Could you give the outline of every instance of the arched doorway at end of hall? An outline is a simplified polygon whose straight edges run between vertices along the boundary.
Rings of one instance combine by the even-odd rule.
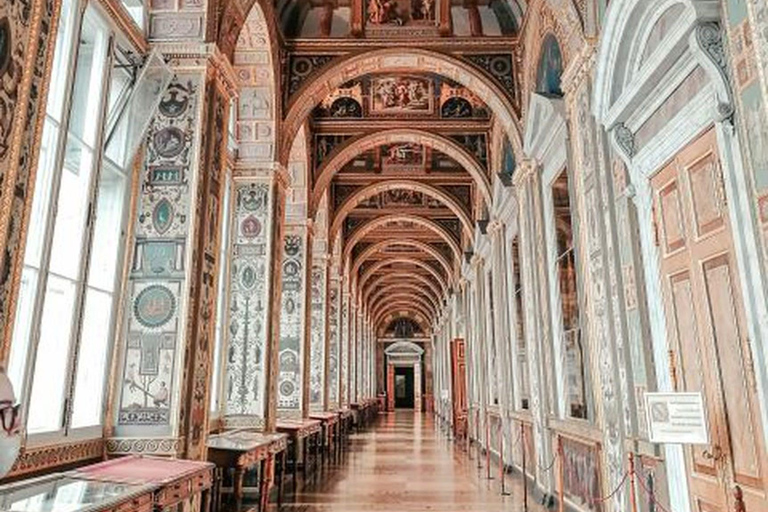
[[[425,350],[413,342],[400,341],[392,344],[385,349],[387,376],[387,384],[386,388],[387,398],[387,410],[393,412],[395,408],[412,409],[416,412],[422,411],[422,356]]]

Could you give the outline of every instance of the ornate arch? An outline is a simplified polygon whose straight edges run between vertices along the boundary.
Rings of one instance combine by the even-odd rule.
[[[452,276],[453,270],[449,262],[436,250],[428,244],[419,240],[403,238],[404,239],[396,238],[395,239],[385,240],[376,243],[365,249],[358,257],[352,265],[352,273],[355,274],[359,269],[361,264],[381,249],[393,245],[406,245],[418,248],[433,257],[441,264],[452,283],[453,281]]]
[[[392,222],[403,221],[410,222],[430,230],[442,238],[450,247],[456,258],[460,260],[461,256],[461,250],[459,246],[451,235],[446,229],[430,219],[411,214],[391,214],[384,216],[375,218],[354,231],[352,235],[346,243],[343,255],[343,261],[347,260],[356,244],[376,229]]]
[[[376,291],[370,296],[366,303],[375,304],[382,294],[390,293],[394,290],[406,290],[413,291],[420,294],[429,300],[435,310],[439,310],[440,302],[439,297],[431,295],[432,290],[423,288],[415,284],[407,282],[401,282],[399,283],[388,283],[387,285]]]
[[[372,323],[378,336],[385,334],[380,327],[385,321],[387,326],[393,321],[402,318],[412,320],[418,324],[423,333],[428,333],[431,331],[431,327],[428,321],[429,319],[425,317],[420,313],[409,311],[409,315],[405,315],[388,311],[388,317],[383,317],[378,321],[372,321]]]
[[[419,306],[429,313],[429,318],[436,318],[438,310],[425,298],[423,296],[405,291],[395,293],[388,298],[381,298],[376,302],[370,305],[371,314],[375,317],[382,307],[387,307],[388,303],[395,302],[402,300],[414,306]]]
[[[441,287],[442,294],[445,296],[449,288],[448,284],[445,281],[435,269],[423,261],[418,259],[401,257],[400,257],[379,261],[370,268],[366,270],[357,283],[357,289],[360,290],[364,289],[366,281],[376,272],[384,266],[395,263],[405,263],[414,265],[424,269],[435,278]]]
[[[399,47],[380,49],[356,54],[338,60],[305,84],[293,96],[287,109],[283,131],[284,140],[291,141],[301,125],[310,114],[316,105],[341,85],[355,78],[374,72],[420,72],[429,71],[446,77],[470,89],[483,101],[499,120],[511,140],[517,158],[522,161],[522,148],[520,123],[516,116],[511,102],[499,88],[480,71],[469,64],[451,56],[429,50]],[[284,163],[287,159],[287,154],[283,154],[279,160]]]
[[[402,279],[416,280],[428,287],[435,297],[439,300],[441,296],[441,291],[428,279],[424,276],[415,272],[401,271],[392,274],[388,274],[378,277],[367,284],[367,286],[360,290],[363,302],[365,303],[378,285],[387,286],[390,281]]]
[[[387,190],[403,189],[416,191],[429,196],[445,204],[460,221],[467,237],[471,238],[473,234],[472,223],[468,215],[460,205],[446,193],[433,186],[411,180],[399,179],[392,179],[370,185],[359,190],[345,200],[341,207],[336,211],[331,227],[331,236],[340,231],[342,223],[347,216],[361,201]]]
[[[433,320],[431,316],[423,311],[420,307],[407,301],[396,301],[391,303],[386,304],[376,316],[372,316],[372,321],[373,325],[379,325],[386,315],[390,315],[394,318],[404,316],[402,315],[392,315],[392,312],[395,311],[408,311],[417,314],[422,318],[424,323],[429,326]],[[425,332],[429,332],[429,328],[423,329]]]
[[[634,102],[618,100],[633,99],[633,89],[639,89],[638,81],[645,70],[642,56],[647,50],[649,33],[660,19],[675,6],[681,6],[682,10],[676,14],[673,24],[661,42],[670,47],[679,45],[678,53],[684,50],[696,22],[719,19],[719,2],[714,0],[615,0],[608,7],[604,29],[597,55],[593,104],[593,112],[598,120],[610,126],[622,121],[624,112],[636,106]],[[727,80],[714,69],[715,81],[721,101],[725,101],[730,94],[727,90]]]
[[[563,64],[563,69],[566,70],[577,54],[589,45],[585,37],[579,13],[571,0],[561,0],[555,8],[546,0],[530,1],[527,13],[525,40],[523,44],[525,51],[523,56],[522,77],[523,98],[521,103],[524,109],[528,108],[530,94],[534,92],[535,79],[542,50],[542,46],[547,34],[552,34],[557,41],[562,52]],[[522,161],[516,152],[517,162]]]
[[[457,143],[441,135],[422,130],[410,129],[393,129],[369,134],[346,142],[336,150],[331,158],[325,161],[319,170],[319,175],[312,191],[311,214],[314,214],[315,208],[330,185],[333,178],[344,166],[361,153],[385,144],[405,142],[414,142],[442,152],[454,159],[471,175],[487,204],[491,204],[491,188],[490,183],[482,167],[468,151]]]
[[[242,11],[238,1],[226,2],[218,36],[219,44],[225,54],[233,55],[232,62],[240,91],[237,110],[238,157],[240,161],[255,163],[273,163],[278,155],[277,120],[282,117],[281,104],[278,100],[278,82],[276,78],[280,76],[279,35],[275,24],[267,21],[275,18],[271,1],[260,0]],[[298,126],[294,137],[286,143],[286,166],[292,142],[302,126]]]

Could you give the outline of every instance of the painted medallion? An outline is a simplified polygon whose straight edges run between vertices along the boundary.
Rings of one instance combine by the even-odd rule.
[[[168,323],[174,315],[176,307],[176,299],[170,289],[160,285],[150,285],[142,290],[137,296],[134,302],[134,315],[137,321],[143,326],[149,328],[159,328]]]
[[[164,158],[173,158],[181,154],[184,149],[185,145],[184,141],[185,137],[184,132],[174,126],[169,126],[155,133],[153,140],[154,147],[158,155]]]

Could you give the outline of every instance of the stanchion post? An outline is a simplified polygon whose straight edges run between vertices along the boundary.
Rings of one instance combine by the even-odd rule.
[[[559,498],[559,512],[565,512],[564,495],[565,467],[565,459],[563,451],[562,437],[558,436],[557,447],[557,452],[559,459],[559,476],[558,480],[559,486],[558,492]]]
[[[491,472],[491,464],[490,427],[489,414],[486,410],[485,416],[485,420],[486,446],[486,476],[488,480],[493,479]]]
[[[476,436],[475,442],[476,448],[476,454],[478,463],[477,466],[478,470],[482,469],[482,460],[481,455],[479,438],[480,432],[479,433],[480,425],[480,410],[478,409],[475,414],[476,420],[475,432]]]
[[[503,422],[501,422],[499,426],[499,445],[500,471],[499,473],[501,485],[501,496],[508,496],[512,494],[505,491],[505,470],[504,453]]]
[[[629,455],[629,470],[630,492],[630,502],[631,512],[637,512],[636,487],[636,483],[635,458],[634,453],[630,452]]]
[[[524,512],[528,512],[528,496],[527,481],[526,458],[526,451],[525,432],[524,425],[521,421],[520,425],[521,431],[521,442],[522,464],[522,472],[523,494],[523,498]]]

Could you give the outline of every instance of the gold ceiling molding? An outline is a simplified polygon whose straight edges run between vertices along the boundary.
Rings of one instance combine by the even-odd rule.
[[[433,319],[420,308],[421,307],[405,301],[396,301],[385,304],[385,307],[376,316],[372,317],[372,324],[377,327],[386,322],[387,324],[398,318],[405,317],[413,319],[420,318],[421,322],[417,321],[424,332],[428,333],[431,329]]]
[[[426,299],[432,307],[434,311],[440,311],[440,299],[430,294],[430,290],[420,287],[415,284],[407,282],[401,282],[399,283],[391,283],[377,290],[370,298],[368,302],[371,304],[371,310],[376,309],[372,306],[377,304],[380,299],[388,299],[394,296],[394,294],[403,291],[408,291],[416,293],[420,297]],[[386,298],[382,296],[386,294]]]
[[[384,274],[377,277],[367,284],[367,286],[362,290],[361,297],[363,302],[367,302],[371,294],[375,292],[376,288],[380,285],[385,286],[391,284],[396,284],[404,281],[417,281],[427,287],[438,300],[441,295],[441,291],[425,276],[415,271],[402,270],[397,272]]]
[[[387,298],[381,298],[377,303],[371,304],[372,315],[374,318],[378,317],[381,310],[387,308],[392,303],[401,301],[414,307],[420,307],[427,313],[429,318],[433,320],[437,318],[438,316],[439,309],[434,308],[430,302],[422,296],[406,290],[393,294]]]
[[[312,192],[312,197],[310,206],[312,214],[320,202],[325,192],[329,187],[334,177],[346,165],[360,154],[383,145],[399,143],[414,143],[434,149],[443,153],[454,159],[473,179],[487,204],[492,203],[491,185],[484,170],[478,161],[463,147],[454,141],[442,135],[422,130],[403,128],[376,132],[346,141],[339,149],[334,152],[334,156],[323,163],[320,167],[317,180]]]
[[[408,257],[397,257],[375,263],[373,266],[366,270],[357,283],[356,290],[360,290],[364,289],[365,284],[371,277],[375,273],[385,266],[396,263],[404,263],[413,265],[421,268],[425,270],[436,279],[438,283],[441,287],[442,295],[446,296],[447,292],[450,287],[443,277],[431,266],[422,260]],[[447,277],[452,280],[452,276]]]
[[[449,232],[443,227],[437,223],[427,218],[411,214],[390,214],[373,219],[354,231],[352,235],[345,244],[342,261],[347,261],[357,243],[358,243],[378,228],[394,223],[401,222],[409,222],[429,230],[436,234],[446,243],[450,246],[455,257],[460,260],[461,256],[461,249]]]
[[[452,268],[450,263],[436,249],[425,242],[408,238],[395,238],[388,240],[384,240],[373,244],[362,252],[354,262],[352,268],[352,273],[356,274],[362,264],[370,258],[376,255],[380,250],[393,245],[404,245],[414,247],[430,256],[439,262],[448,276],[452,275]],[[384,254],[384,258],[391,257],[394,254]]]
[[[479,70],[470,64],[455,57],[434,51],[414,48],[393,47],[358,53],[338,59],[320,70],[317,75],[307,81],[293,96],[287,108],[280,141],[280,161],[288,161],[288,151],[284,148],[289,147],[297,132],[318,104],[338,87],[351,80],[372,73],[392,73],[396,72],[417,73],[429,72],[446,77],[468,88],[486,104],[502,125],[512,144],[516,159],[521,160],[523,156],[520,122],[515,113],[512,103],[503,91]]]
[[[357,206],[362,201],[387,190],[403,189],[416,191],[429,196],[445,204],[459,220],[463,227],[464,233],[470,240],[473,235],[472,223],[466,211],[449,195],[436,187],[412,180],[404,179],[391,179],[372,184],[357,191],[345,200],[334,216],[330,231],[331,238],[340,231],[344,220]]]

